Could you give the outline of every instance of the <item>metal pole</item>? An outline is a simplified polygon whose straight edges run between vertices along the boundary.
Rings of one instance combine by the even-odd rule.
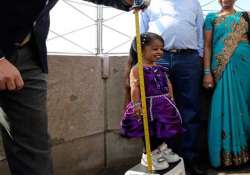
[[[103,54],[103,5],[97,5],[97,18],[96,22],[97,26],[97,43],[96,54],[98,55]]]

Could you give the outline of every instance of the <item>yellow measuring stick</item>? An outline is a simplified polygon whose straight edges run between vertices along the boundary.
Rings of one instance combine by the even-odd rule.
[[[144,131],[146,146],[147,159],[147,163],[148,167],[147,168],[149,173],[153,172],[152,171],[152,161],[150,145],[149,129],[148,124],[148,120],[146,102],[145,91],[144,80],[144,76],[142,58],[142,52],[140,34],[139,17],[138,10],[135,10],[134,12],[135,16],[136,34],[136,44],[137,48],[138,64],[139,79],[140,87],[141,99],[142,107],[143,119]]]

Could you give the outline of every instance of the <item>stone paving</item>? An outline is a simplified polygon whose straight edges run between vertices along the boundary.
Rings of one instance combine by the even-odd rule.
[[[219,170],[215,170],[208,167],[207,168],[206,175],[250,175],[250,162],[249,164],[243,167],[242,167],[235,169]],[[125,173],[130,167],[126,166],[124,167],[110,168],[105,170],[102,175],[124,175]],[[191,174],[187,172],[186,175],[191,175]]]
[[[235,169],[223,170],[217,170],[217,171],[208,167],[207,166],[207,171],[206,175],[250,175],[250,162],[249,164],[243,167]],[[109,168],[103,171],[103,173],[99,175],[124,175],[126,171],[132,167],[127,165],[125,166],[121,166],[113,168]],[[6,163],[2,164],[4,163],[0,164],[0,168],[1,170],[0,174],[3,175],[10,175],[10,174],[8,170],[7,164]],[[192,174],[186,173],[186,175],[190,175]]]

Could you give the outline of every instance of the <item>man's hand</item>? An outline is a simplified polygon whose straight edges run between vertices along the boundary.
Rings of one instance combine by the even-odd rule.
[[[150,3],[151,0],[127,0],[128,3],[132,3],[132,9],[144,9],[148,7]]]
[[[10,91],[14,90],[18,90],[22,88],[23,88],[24,84],[23,80],[20,73],[16,67],[7,60],[4,58],[0,58],[0,90],[10,90]]]
[[[125,0],[127,4],[128,4],[132,6],[133,4],[133,0]]]

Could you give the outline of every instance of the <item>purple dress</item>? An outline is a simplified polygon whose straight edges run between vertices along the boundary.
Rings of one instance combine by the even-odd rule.
[[[144,67],[144,75],[145,91],[146,95],[147,113],[149,122],[149,126],[150,136],[153,136],[157,138],[169,138],[181,133],[182,131],[182,127],[181,123],[182,123],[180,114],[173,101],[169,98],[167,82],[167,71],[165,67],[159,66],[154,66],[150,67]],[[143,137],[144,135],[143,123],[143,119],[139,120],[138,119],[134,112],[133,104],[130,102],[127,106],[121,122],[121,133],[123,136],[131,138],[136,137]]]

